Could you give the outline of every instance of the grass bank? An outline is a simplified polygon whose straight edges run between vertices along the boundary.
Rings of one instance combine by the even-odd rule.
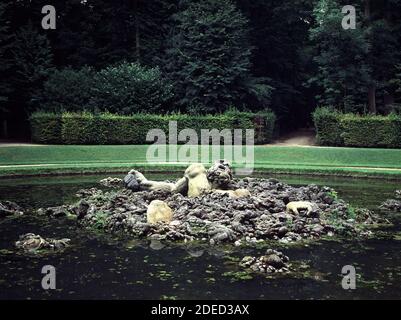
[[[188,163],[168,163],[164,162],[148,163],[146,155],[149,145],[93,146],[55,146],[10,146],[0,147],[0,177],[54,174],[76,174],[125,172],[132,167],[147,171],[181,171]],[[336,148],[320,147],[255,146],[254,153],[254,165],[255,171],[278,173],[372,177],[376,177],[401,180],[401,149]],[[199,155],[205,152],[207,147],[193,147],[192,152],[197,151]],[[238,163],[234,160],[234,167],[238,167]],[[220,157],[224,157],[222,149]],[[209,155],[213,154],[209,149]],[[210,162],[211,156],[209,160],[203,162]],[[167,149],[167,158],[169,153]]]

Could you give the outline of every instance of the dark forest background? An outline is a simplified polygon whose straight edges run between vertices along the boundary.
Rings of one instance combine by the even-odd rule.
[[[282,131],[310,125],[312,111],[318,106],[329,106],[345,112],[386,114],[399,111],[401,99],[401,0],[199,0],[92,0],[18,1],[2,0],[0,7],[0,111],[3,137],[25,137],[29,135],[27,121],[30,113],[36,110],[66,111],[107,111],[125,114],[141,112],[164,113],[178,112],[189,113],[220,113],[232,108],[250,111],[274,110]],[[42,6],[52,4],[57,10],[57,30],[42,30]],[[345,30],[340,26],[344,15],[341,11],[342,5],[355,5],[358,25],[355,30]]]

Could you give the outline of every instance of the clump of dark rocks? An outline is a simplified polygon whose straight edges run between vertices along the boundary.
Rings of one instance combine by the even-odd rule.
[[[396,190],[395,193],[395,199],[389,199],[384,202],[380,205],[380,208],[384,210],[396,212],[401,212],[401,190]]]
[[[268,249],[265,254],[259,257],[247,256],[244,257],[239,264],[241,267],[249,269],[255,272],[265,273],[288,272],[290,271],[289,264],[289,258],[281,252],[272,249]]]
[[[207,171],[207,179],[211,184],[212,188],[223,189],[233,189],[236,187],[233,181],[233,176],[230,164],[225,160],[217,160]]]
[[[66,205],[62,205],[62,206],[53,207],[43,208],[39,208],[36,212],[40,215],[44,215],[49,217],[56,218],[68,216],[70,215],[70,207]]]
[[[34,252],[42,250],[50,250],[54,251],[61,250],[65,248],[69,245],[70,239],[66,238],[60,239],[59,240],[51,238],[44,238],[38,235],[32,233],[28,233],[20,236],[18,242],[17,240],[15,244],[17,248],[27,252]]]
[[[23,213],[23,209],[19,205],[14,202],[10,201],[3,201],[1,202],[0,203],[0,218],[3,217],[14,215],[22,215]]]
[[[108,177],[99,181],[100,184],[106,187],[113,188],[121,187],[123,184],[123,179],[112,177]]]
[[[224,242],[241,243],[254,243],[266,240],[277,240],[283,242],[291,242],[306,239],[318,239],[324,236],[345,235],[359,236],[367,234],[359,224],[372,223],[378,219],[372,212],[365,210],[363,215],[358,215],[347,203],[333,195],[335,194],[331,188],[314,185],[295,187],[282,183],[275,179],[244,178],[235,181],[237,187],[249,190],[252,196],[233,198],[226,194],[212,192],[196,197],[188,197],[179,193],[173,194],[163,191],[141,191],[137,192],[127,189],[114,189],[105,191],[94,188],[81,190],[76,194],[81,198],[77,203],[71,206],[62,206],[60,211],[76,216],[79,225],[83,227],[99,229],[112,233],[121,233],[138,237],[145,237],[156,240],[187,241],[198,240],[207,241],[213,244]],[[148,206],[152,200],[163,200],[173,211],[173,218],[170,223],[147,224],[146,213]],[[285,202],[302,200],[312,202],[316,208],[310,212],[301,210],[298,214],[287,212]],[[54,207],[45,212],[51,216],[58,215]]]

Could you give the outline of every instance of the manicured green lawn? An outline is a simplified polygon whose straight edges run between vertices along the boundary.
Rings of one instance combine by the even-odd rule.
[[[107,172],[123,172],[132,167],[143,169],[162,170],[180,170],[188,164],[149,164],[146,159],[146,152],[149,146],[22,146],[0,147],[0,176],[27,174]],[[255,169],[271,172],[321,174],[384,176],[401,179],[401,149],[332,148],[317,147],[256,146],[254,155]]]

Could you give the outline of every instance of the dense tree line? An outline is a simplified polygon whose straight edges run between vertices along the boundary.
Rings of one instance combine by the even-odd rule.
[[[318,105],[330,106],[346,112],[386,114],[396,110],[401,101],[401,57],[399,47],[401,40],[401,0],[115,0],[55,0],[51,1],[3,0],[0,4],[0,116],[9,121],[26,119],[33,110],[46,108],[52,110],[56,109],[102,111],[107,110],[125,114],[139,111],[158,112],[218,113],[234,107],[246,111],[274,110],[282,126],[291,127],[308,124],[311,112]],[[42,6],[52,4],[57,10],[57,30],[41,29]],[[345,30],[340,26],[343,18],[342,7],[351,4],[356,8],[356,28]]]

